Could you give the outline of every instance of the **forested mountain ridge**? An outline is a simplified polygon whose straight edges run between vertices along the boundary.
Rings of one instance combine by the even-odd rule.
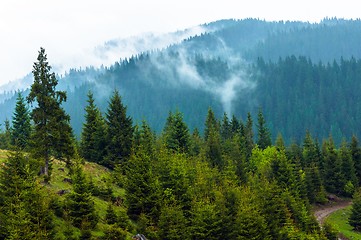
[[[115,88],[119,91],[132,117],[139,123],[145,118],[157,132],[161,131],[169,111],[177,109],[184,113],[185,120],[191,129],[197,128],[203,131],[207,108],[211,106],[219,118],[225,112],[230,116],[234,114],[238,119],[245,119],[247,112],[254,114],[261,108],[269,122],[273,138],[280,132],[288,143],[293,140],[299,141],[307,129],[320,140],[332,133],[337,143],[344,137],[349,137],[354,133],[359,136],[361,131],[358,126],[359,119],[357,95],[358,87],[358,60],[361,56],[361,48],[359,44],[361,37],[361,20],[325,19],[319,23],[293,22],[270,22],[253,19],[244,20],[225,20],[203,25],[211,30],[198,36],[191,37],[178,44],[172,45],[165,49],[142,53],[115,63],[111,66],[97,69],[91,67],[80,70],[71,70],[63,76],[59,76],[59,86],[68,93],[68,101],[63,105],[70,115],[75,134],[79,136],[83,120],[86,96],[89,89],[97,94],[96,101],[102,112],[105,112],[109,96]],[[15,104],[15,97],[0,105],[2,121],[11,117],[11,110]],[[349,71],[339,71],[335,68],[344,68],[347,64]],[[315,126],[310,119],[321,119]],[[332,100],[337,93],[337,104]],[[333,84],[323,84],[332,80]],[[314,127],[320,123],[322,127]],[[302,93],[311,92],[311,95]]]

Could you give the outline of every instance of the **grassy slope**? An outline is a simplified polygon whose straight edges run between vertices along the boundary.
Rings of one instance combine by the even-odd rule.
[[[348,218],[350,214],[351,210],[351,206],[346,207],[346,208],[336,211],[329,216],[326,220],[326,222],[330,224],[345,237],[348,239],[361,239],[361,233],[356,232],[352,230],[352,228],[348,223]]]
[[[94,163],[85,162],[83,169],[85,173],[89,180],[91,179],[95,185],[99,187],[104,188],[109,185],[112,187],[114,196],[120,199],[124,199],[125,192],[124,189],[118,187],[114,182],[110,171],[106,168]],[[65,166],[65,163],[54,159],[52,166],[52,177],[50,183],[47,187],[49,192],[49,196],[53,195],[58,196],[60,200],[64,200],[66,195],[66,194],[60,196],[56,193],[62,190],[72,191],[72,184],[63,179],[70,179],[70,177],[67,172],[68,172]],[[103,235],[102,230],[105,225],[105,218],[106,210],[108,206],[108,202],[102,199],[97,197],[93,197],[95,203],[95,207],[99,215],[100,219],[98,223],[97,227],[93,232],[93,236],[98,237]],[[67,227],[65,223],[62,219],[56,218],[55,220],[55,224],[57,227],[58,232],[62,232]],[[8,151],[0,149],[0,163],[4,161],[7,157]],[[122,208],[121,203],[119,207],[115,206],[115,211],[120,211]],[[59,234],[57,237],[61,239],[64,237]],[[129,240],[131,238],[128,236]]]

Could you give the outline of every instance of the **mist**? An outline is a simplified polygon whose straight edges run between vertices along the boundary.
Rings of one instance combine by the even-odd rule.
[[[214,51],[203,51],[202,57],[204,61],[209,62],[216,61],[220,61],[225,64],[224,68],[214,74],[204,74],[200,73],[196,66],[197,62],[197,57],[189,53],[189,49],[181,47],[177,48],[175,53],[171,52],[167,54],[156,54],[151,56],[151,60],[152,66],[163,75],[163,79],[166,79],[165,86],[177,88],[188,87],[194,89],[208,92],[212,94],[217,100],[221,102],[223,109],[228,115],[232,115],[234,111],[233,104],[236,99],[241,99],[241,95],[248,93],[256,88],[256,82],[252,80],[251,75],[248,70],[249,67],[247,62],[239,56],[234,53],[231,49],[227,47],[223,41],[219,38],[219,47]]]

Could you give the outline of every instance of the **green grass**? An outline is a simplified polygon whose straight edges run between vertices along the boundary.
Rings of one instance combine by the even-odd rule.
[[[341,233],[342,235],[348,239],[361,239],[361,233],[353,231],[352,227],[348,223],[348,219],[350,215],[351,210],[351,206],[346,207],[346,208],[338,210],[333,213],[328,217],[327,216],[326,222],[332,225],[334,229]]]

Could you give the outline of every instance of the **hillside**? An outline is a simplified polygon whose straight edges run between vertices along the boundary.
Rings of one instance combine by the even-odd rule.
[[[350,138],[353,133],[360,137],[361,131],[359,126],[360,118],[357,94],[360,90],[356,64],[361,57],[360,34],[361,20],[325,19],[317,24],[302,22],[270,22],[253,19],[243,20],[224,20],[202,25],[210,31],[186,39],[180,43],[174,44],[164,49],[141,53],[135,56],[117,62],[110,66],[99,69],[91,67],[80,70],[71,70],[60,78],[59,88],[68,91],[68,98],[64,106],[71,117],[71,122],[76,136],[80,136],[86,102],[86,96],[89,90],[95,93],[95,101],[104,114],[108,101],[115,88],[120,92],[130,114],[135,122],[139,123],[145,118],[158,133],[163,129],[169,111],[179,110],[185,114],[185,120],[191,129],[197,128],[203,133],[206,110],[210,106],[220,118],[224,112],[244,121],[248,112],[255,115],[260,107],[270,124],[273,141],[280,132],[287,142],[299,141],[307,129],[320,140],[332,134],[338,144],[343,137]],[[15,96],[0,105],[1,122],[11,118],[15,100]],[[320,84],[327,81],[331,74],[334,84]],[[317,119],[321,127],[314,125],[311,119]],[[337,105],[333,101],[335,94],[338,100]],[[342,71],[343,67],[347,68],[351,71]],[[311,95],[303,94],[310,91]]]

